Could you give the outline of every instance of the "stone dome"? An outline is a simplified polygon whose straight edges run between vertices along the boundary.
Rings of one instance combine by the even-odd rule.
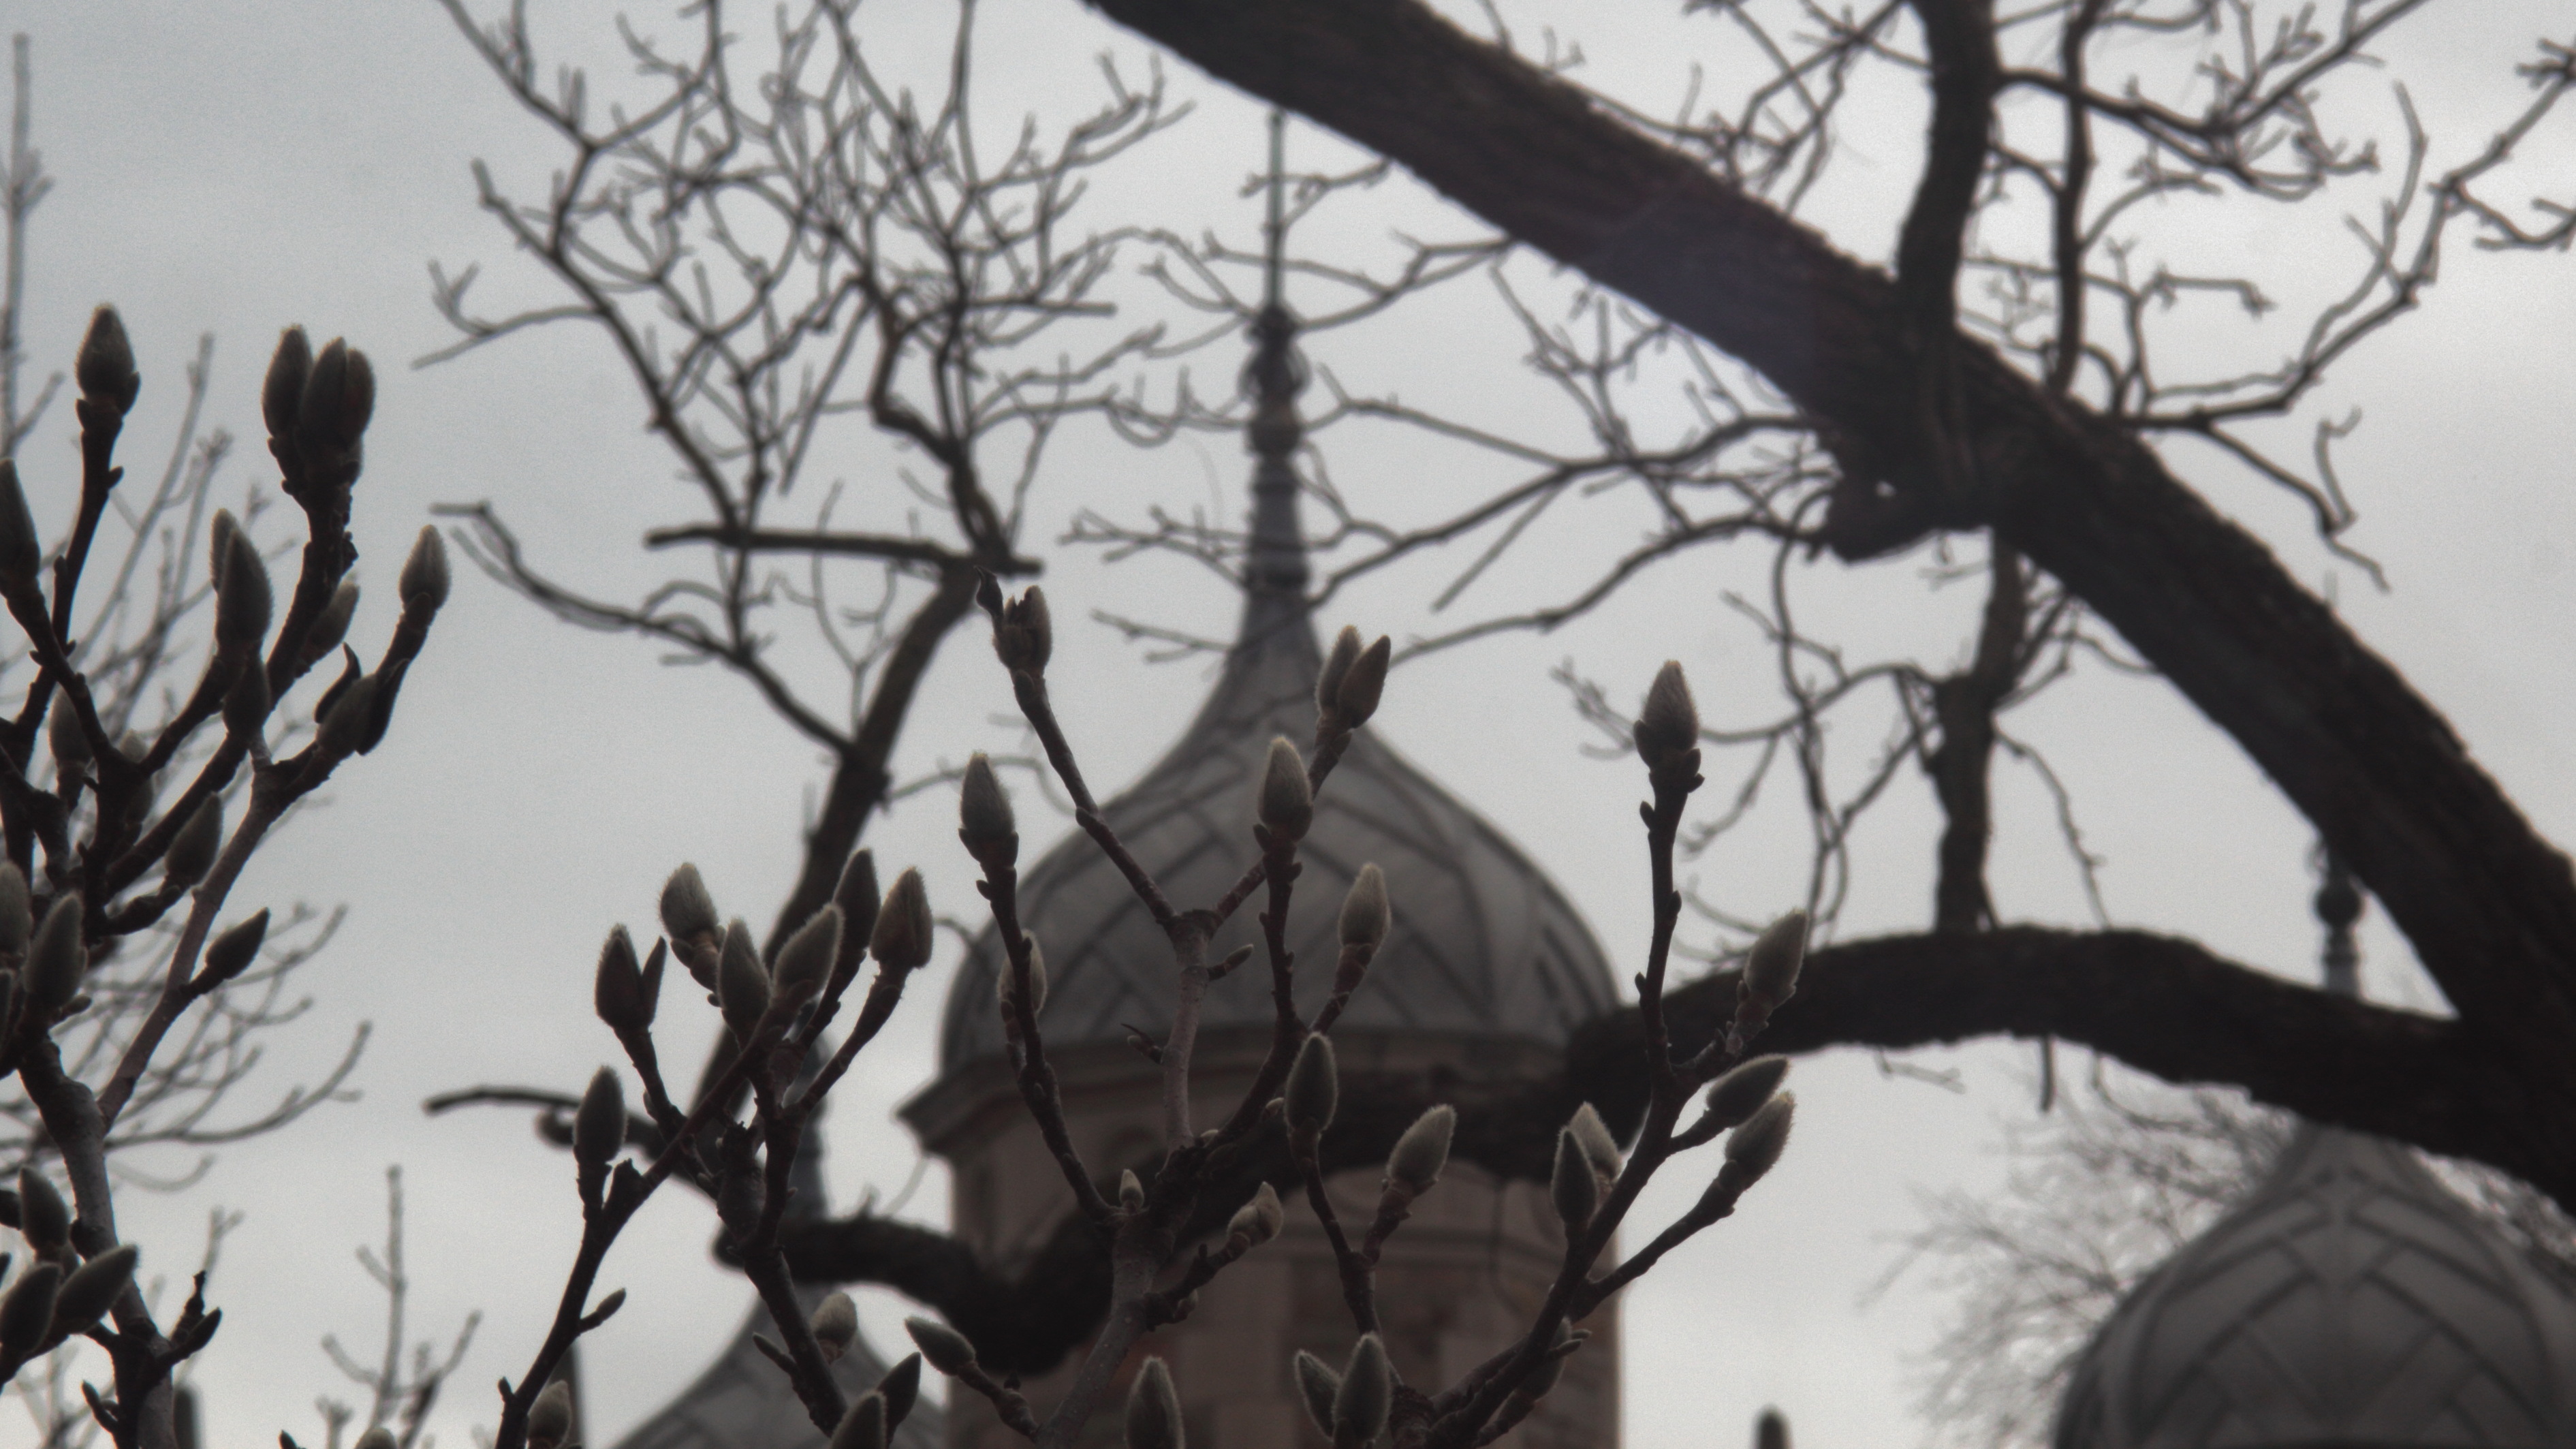
[[[2508,1446],[2547,1449],[2576,1445],[2576,1304],[2517,1249],[2497,1237],[2405,1148],[2377,1137],[2305,1124],[2268,1178],[2243,1205],[2161,1267],[2112,1315],[2079,1362],[2061,1406],[2054,1449],[2274,1449],[2278,1446]]]
[[[1362,865],[1375,862],[1388,878],[1394,918],[1390,936],[1336,1028],[1336,1035],[1433,1034],[1561,1047],[1572,1027],[1616,1005],[1612,973],[1590,931],[1548,878],[1494,828],[1363,728],[1320,794],[1291,911],[1299,1007],[1311,1015],[1328,989],[1339,903]],[[1231,653],[1219,684],[1179,743],[1130,790],[1103,808],[1111,825],[1180,905],[1216,900],[1255,856],[1250,830],[1255,785],[1270,739],[1284,735],[1305,749],[1313,737],[1318,648],[1302,605],[1257,592],[1247,605],[1244,640]],[[1166,938],[1090,838],[1074,831],[1022,874],[1021,916],[1045,952],[1051,988],[1040,1020],[1051,1048],[1121,1040],[1129,1024],[1156,1036],[1169,1026],[1171,964]],[[1004,956],[989,926],[972,945],[948,1000],[941,1045],[945,1073],[1004,1052],[994,995]],[[1202,1032],[1241,1027],[1267,1032],[1272,1019],[1268,974],[1257,959],[1212,985],[1203,1003]],[[1258,939],[1258,895],[1216,937],[1212,957]]]

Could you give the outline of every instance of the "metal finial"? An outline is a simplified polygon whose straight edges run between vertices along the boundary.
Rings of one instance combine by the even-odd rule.
[[[1253,483],[1253,515],[1245,577],[1248,595],[1243,644],[1273,638],[1302,625],[1310,573],[1296,509],[1300,485],[1292,461],[1305,432],[1295,402],[1308,380],[1307,368],[1296,350],[1297,321],[1284,302],[1285,169],[1284,162],[1285,111],[1271,112],[1263,303],[1251,326],[1255,349],[1245,365],[1241,386],[1254,402],[1246,439],[1256,461]]]
[[[1284,247],[1284,143],[1286,116],[1284,109],[1274,107],[1269,116],[1270,147],[1265,245],[1264,309],[1280,307],[1283,303],[1282,286],[1282,258]]]
[[[2329,848],[2321,848],[2323,866],[2321,883],[2312,907],[2327,931],[2322,956],[2326,992],[2350,998],[2359,997],[2358,954],[2354,928],[2363,907],[2364,896],[2343,860]]]

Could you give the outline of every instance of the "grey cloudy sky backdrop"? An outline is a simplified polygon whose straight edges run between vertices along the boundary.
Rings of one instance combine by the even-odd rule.
[[[587,1014],[588,962],[611,922],[647,929],[661,875],[694,858],[726,909],[764,922],[790,879],[813,755],[733,680],[660,667],[648,646],[561,627],[465,572],[379,753],[354,765],[243,880],[238,903],[346,902],[350,924],[305,977],[312,1015],[277,1041],[254,1098],[321,1068],[360,1020],[375,1024],[357,1101],[230,1154],[185,1192],[125,1195],[123,1219],[157,1274],[193,1267],[210,1207],[245,1210],[212,1287],[226,1326],[197,1371],[217,1445],[316,1434],[315,1394],[350,1395],[316,1342],[375,1343],[382,1305],[350,1254],[381,1231],[383,1169],[407,1170],[415,1334],[486,1314],[474,1351],[437,1416],[442,1441],[461,1446],[535,1347],[577,1232],[569,1168],[510,1113],[423,1119],[422,1097],[479,1081],[577,1087],[614,1047]],[[266,482],[254,389],[278,327],[296,321],[370,351],[382,384],[356,523],[368,596],[353,636],[378,648],[391,622],[391,570],[433,503],[496,500],[544,564],[614,596],[654,576],[634,544],[644,526],[687,515],[622,373],[594,334],[540,333],[422,372],[404,364],[453,340],[429,307],[426,263],[484,263],[492,298],[549,296],[473,204],[471,157],[532,192],[557,161],[428,0],[0,5],[0,27],[34,36],[38,141],[59,183],[33,234],[28,341],[36,369],[65,366],[92,303],[122,307],[147,379],[126,460],[139,473],[169,432],[197,334],[219,335],[212,417],[242,435],[232,483]],[[2548,834],[2568,839],[2576,502],[2566,489],[2576,292],[2565,257],[2485,256],[2461,247],[2422,314],[2344,364],[2306,417],[2367,411],[2340,464],[2363,518],[2351,541],[2388,565],[2388,594],[2325,557],[2291,502],[2189,450],[2173,456],[2224,508],[2260,529],[2443,709]],[[1864,1308],[1922,1188],[1995,1181],[1994,1124],[2030,1110],[2017,1048],[1925,1056],[1965,1070],[1965,1096],[1886,1077],[1862,1056],[1803,1064],[1799,1143],[1744,1211],[1632,1292],[1625,1314],[1630,1444],[1641,1449],[1726,1442],[1775,1402],[1814,1446],[1912,1443],[1906,1354],[1927,1342],[1941,1298],[1912,1283]],[[1768,712],[1768,660],[1720,593],[1759,585],[1761,557],[1705,552],[1655,575],[1579,626],[1435,655],[1397,674],[1381,728],[1556,873],[1620,963],[1638,961],[1645,936],[1633,765],[1602,762],[1546,670],[1567,657],[1629,699],[1661,658],[1683,658],[1714,722]],[[2306,832],[2264,781],[2158,682],[2091,677],[2021,719],[2077,790],[2116,919],[2195,935],[2236,958],[2307,973]],[[1201,663],[1157,667],[1086,615],[1096,606],[1194,629],[1231,616],[1225,587],[1193,565],[1052,548],[1074,509],[1238,508],[1245,460],[1223,439],[1141,455],[1077,428],[1036,491],[1030,528],[1064,627],[1058,695],[1095,779],[1127,780],[1175,734],[1209,676]],[[643,1215],[603,1274],[629,1305],[588,1347],[595,1436],[603,1444],[677,1388],[735,1323],[749,1296],[708,1264],[709,1210],[676,1191]],[[1199,114],[1100,185],[1077,227],[1137,220],[1249,242],[1256,216],[1234,190],[1259,158],[1258,112],[1173,62],[1168,81]],[[1467,292],[1403,326],[1316,347],[1353,389],[1553,427],[1515,369],[1519,338]],[[2456,4],[2414,22],[2388,45],[2451,158],[2518,92],[2509,72],[2552,7]],[[988,6],[980,87],[989,120],[1070,112],[1097,97],[1096,52],[1144,76],[1148,52],[1068,2]],[[903,1194],[919,1158],[887,1110],[928,1078],[945,955],[836,1099],[828,1166],[837,1204]],[[1882,257],[1913,176],[1920,132],[1906,84],[1858,97],[1846,157],[1815,213],[1847,248]],[[1924,602],[1922,553],[1858,572],[1822,564],[1808,593],[1817,631],[1946,658],[1972,597]],[[1680,95],[1689,61],[1730,54],[1716,23],[1649,8],[1604,21],[1562,10],[1551,18],[1591,56],[1586,78],[1659,110]],[[2235,210],[2189,239],[2206,269],[2248,270],[2291,299],[2340,283],[2355,255],[2331,216]],[[1504,476],[1489,464],[1357,429],[1326,441],[1333,478],[1363,508],[1421,517]],[[1014,745],[1007,692],[971,625],[944,655],[905,740],[907,772]],[[1845,934],[1916,925],[1928,915],[1929,805],[1912,779],[1866,837]],[[2007,916],[2080,921],[2084,908],[2034,782],[2008,770],[1996,879]],[[1627,548],[1638,524],[1615,503],[1564,509],[1555,535],[1458,608],[1497,613],[1566,592],[1565,563]],[[1784,813],[1700,864],[1701,888],[1756,916],[1796,902],[1806,836]],[[870,834],[881,862],[923,865],[939,907],[971,920],[974,901],[943,793],[904,804]],[[1395,182],[1300,237],[1315,252],[1379,249],[1390,229],[1466,236],[1467,222]],[[953,11],[913,0],[866,12],[884,73],[935,88]],[[1432,630],[1442,560],[1352,591],[1327,612],[1400,637]],[[40,519],[66,514],[73,468],[66,407],[21,454]],[[543,37],[614,73],[608,4],[537,6]],[[2399,944],[2373,921],[2372,990],[2430,1003]],[[713,1021],[673,988],[667,1059],[692,1063]],[[855,431],[824,473],[864,485],[891,455]],[[2261,363],[2283,338],[2212,321],[2205,342]],[[947,1184],[929,1170],[902,1210],[936,1218]],[[1198,363],[1203,388],[1231,381],[1234,354]],[[1658,1224],[1695,1181],[1641,1210]],[[899,1307],[869,1297],[881,1342]],[[1338,153],[1301,127],[1302,159]],[[1548,12],[1512,10],[1526,40]]]

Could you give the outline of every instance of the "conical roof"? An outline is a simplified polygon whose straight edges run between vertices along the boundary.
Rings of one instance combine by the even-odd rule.
[[[2399,1144],[2342,1129],[2304,1124],[2260,1186],[2224,1219],[2161,1266],[2112,1314],[2079,1362],[2059,1410],[2054,1449],[2280,1449],[2291,1446],[2565,1449],[2576,1445],[2576,1302]],[[2326,958],[2329,990],[2354,991],[2351,925],[2361,901],[2333,863],[2318,905],[2331,930]]]

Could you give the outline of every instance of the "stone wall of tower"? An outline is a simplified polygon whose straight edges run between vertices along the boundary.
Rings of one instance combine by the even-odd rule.
[[[1301,1194],[1290,1194],[1284,1234],[1235,1264],[1206,1289],[1193,1316],[1150,1337],[1129,1367],[1151,1352],[1171,1362],[1192,1449],[1318,1449],[1329,1442],[1310,1425],[1293,1382],[1292,1355],[1301,1348],[1339,1365],[1356,1337],[1328,1243]],[[1405,1382],[1432,1391],[1444,1388],[1509,1341],[1535,1311],[1561,1257],[1562,1241],[1541,1184],[1500,1181],[1476,1166],[1454,1162],[1387,1245],[1378,1274],[1378,1305],[1389,1350]],[[952,1166],[952,1220],[958,1233],[1007,1273],[1043,1246],[1070,1206],[1061,1173],[998,1071],[991,1091],[949,1102],[944,1124],[917,1119]],[[1089,1049],[1057,1061],[1076,1148],[1111,1190],[1118,1172],[1159,1158],[1155,1088],[1134,1060]],[[1581,1325],[1593,1333],[1536,1415],[1498,1443],[1510,1449],[1613,1449],[1619,1443],[1615,1306]],[[1499,1064],[1486,1044],[1370,1042],[1345,1055],[1346,1072],[1509,1066],[1515,1076],[1541,1068],[1543,1053],[1521,1051]],[[1021,1442],[979,1398],[952,1394],[946,1419],[949,1449],[1021,1449]],[[1210,1122],[1236,1102],[1257,1054],[1204,1053],[1198,1115]],[[1327,1184],[1338,1214],[1354,1233],[1374,1216],[1380,1174],[1371,1170],[1340,1173]],[[1079,1350],[1054,1371],[1022,1385],[1041,1415],[1066,1389],[1081,1358]],[[1124,1382],[1084,1438],[1104,1449],[1118,1444]]]

